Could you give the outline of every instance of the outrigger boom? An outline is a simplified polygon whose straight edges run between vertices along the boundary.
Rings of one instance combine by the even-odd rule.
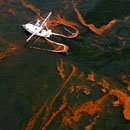
[[[50,17],[52,13],[51,11],[46,18],[41,25],[41,27],[45,25],[47,21]]]

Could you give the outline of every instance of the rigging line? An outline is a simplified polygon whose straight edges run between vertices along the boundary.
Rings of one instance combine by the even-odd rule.
[[[71,34],[75,34],[71,32],[71,31],[64,27],[65,30]]]
[[[33,42],[35,43],[41,38],[39,37]]]

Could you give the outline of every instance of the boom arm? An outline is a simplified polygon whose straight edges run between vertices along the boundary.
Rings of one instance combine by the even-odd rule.
[[[26,41],[28,42],[35,34],[34,32]]]
[[[44,27],[44,25],[45,25],[47,21],[50,17],[52,13],[51,11],[46,18],[40,26],[40,27]]]

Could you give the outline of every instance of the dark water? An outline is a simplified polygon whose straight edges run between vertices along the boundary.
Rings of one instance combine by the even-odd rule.
[[[45,51],[35,50],[24,46],[28,37],[28,36],[22,29],[21,25],[38,18],[37,14],[30,9],[24,6],[20,0],[0,0],[0,79],[0,130],[40,130],[45,128],[48,130],[80,130],[78,129],[89,130],[86,126],[91,125],[92,130],[130,130],[130,111],[129,107],[130,101],[130,26],[130,0],[83,0],[75,1],[67,0],[63,1],[59,0],[23,0],[28,4],[33,5],[34,9],[39,9],[42,17],[46,16],[48,12],[52,11],[54,16],[58,14],[65,19],[80,25],[76,27],[79,31],[79,35],[73,39],[69,39],[57,37],[52,37],[55,41],[63,43],[69,46],[69,50],[68,53],[53,53]],[[96,34],[90,29],[81,24],[73,7],[73,3],[76,3],[76,7],[81,14],[86,24],[93,24],[98,28],[108,24],[112,19],[117,19],[117,21],[110,29],[106,30],[100,35]],[[45,41],[43,40],[35,46],[49,48],[54,48]],[[112,103],[115,99],[120,102],[118,107],[114,107]],[[126,108],[128,109],[126,115],[123,113]],[[29,44],[36,45],[35,44],[30,42]],[[127,114],[129,118],[125,118]],[[114,90],[115,93],[110,92]]]

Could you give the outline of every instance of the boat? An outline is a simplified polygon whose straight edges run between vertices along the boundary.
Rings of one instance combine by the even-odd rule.
[[[31,36],[25,41],[29,42],[33,36],[37,36],[41,37],[48,38],[53,34],[51,29],[48,29],[47,22],[50,17],[52,13],[53,12],[50,12],[43,22],[39,19],[34,23],[32,22],[22,25],[22,26],[24,29],[25,30],[31,34]]]
[[[47,17],[43,20],[37,19],[35,22],[33,21],[26,24],[23,24],[22,26],[24,30],[31,34],[29,37],[26,41],[29,42],[32,38],[34,36],[38,36],[38,37],[35,42],[41,37],[42,37],[49,42],[56,45],[57,47],[58,45],[58,48],[54,50],[49,50],[47,51],[56,52],[67,52],[68,48],[69,48],[68,46],[61,43],[56,42],[51,40],[52,39],[49,39],[51,36],[52,35],[58,36],[66,38],[70,38],[69,37],[62,34],[60,34],[52,32],[52,30],[50,29],[48,29],[47,23],[52,13],[53,12],[50,12]],[[77,36],[77,33],[75,36],[75,33],[73,33],[67,29],[65,27],[65,29],[69,34],[70,32],[73,37]],[[36,48],[39,50],[48,50],[46,49],[39,48],[35,47],[31,47],[30,45],[30,49],[31,48],[37,49]]]

